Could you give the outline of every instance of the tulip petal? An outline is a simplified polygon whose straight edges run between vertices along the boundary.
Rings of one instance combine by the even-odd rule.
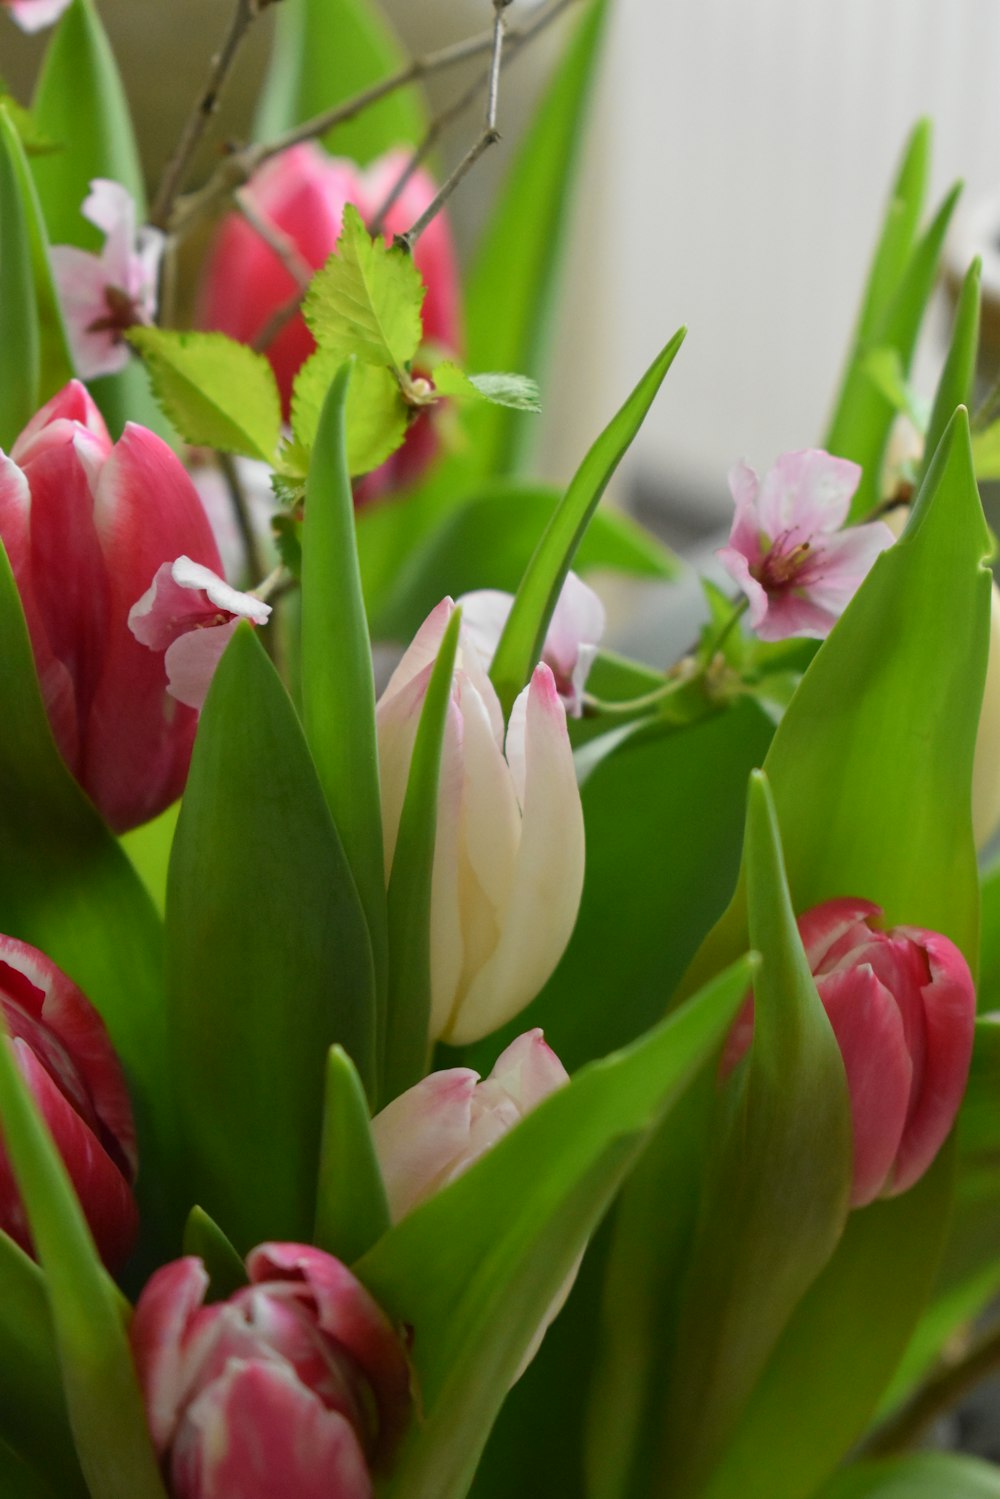
[[[189,1336],[208,1290],[209,1278],[201,1259],[189,1255],[160,1267],[147,1282],[137,1303],[130,1327],[130,1341],[144,1398],[151,1435],[158,1453],[162,1456],[172,1440],[180,1412],[190,1393],[198,1361],[189,1357]]]
[[[479,1074],[463,1067],[434,1072],[393,1100],[372,1119],[372,1133],[393,1222],[397,1222],[453,1175],[454,1161],[462,1158],[468,1144],[473,1093]]]
[[[811,971],[817,976],[826,973],[847,953],[857,946],[859,940],[867,940],[868,931],[862,929],[870,918],[881,916],[881,908],[872,902],[855,898],[840,898],[824,902],[797,917],[797,925]]]
[[[503,1051],[492,1069],[489,1079],[500,1085],[516,1103],[522,1114],[526,1114],[536,1107],[557,1088],[569,1081],[569,1076],[559,1058],[545,1041],[543,1031],[536,1027],[518,1037]]]

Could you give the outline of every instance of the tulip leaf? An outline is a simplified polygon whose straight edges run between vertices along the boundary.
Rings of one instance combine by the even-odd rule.
[[[958,406],[970,404],[973,395],[979,342],[981,295],[981,260],[976,256],[964,277],[956,308],[949,350],[938,384],[925,439],[924,454],[917,476],[917,487],[922,483],[947,426]]]
[[[431,1006],[431,905],[441,762],[447,716],[450,707],[461,620],[461,609],[454,610],[447,624],[430,676],[416,732],[394,850],[387,894],[389,942],[389,981],[384,1101],[389,1101],[420,1080],[427,1068]]]
[[[927,1452],[884,1461],[853,1464],[843,1469],[818,1492],[814,1499],[946,1499],[1000,1499],[1000,1472],[992,1465],[974,1458],[949,1453]]]
[[[241,1253],[264,1239],[306,1240],[312,1227],[322,1111],[324,1061],[329,1045],[342,1042],[370,1086],[374,1065],[375,1024],[370,942],[356,888],[291,703],[250,626],[239,627],[216,671],[201,720],[170,864],[167,904],[168,1025],[185,1151],[180,1185],[217,1221]]]
[[[330,1049],[327,1065],[326,1089],[315,1226],[312,1243],[348,1264],[367,1252],[390,1226],[389,1207],[373,1141],[367,1101],[356,1068],[342,1048],[336,1046]]]
[[[0,1439],[31,1467],[52,1480],[53,1491],[70,1499],[86,1499],[87,1493],[71,1437],[44,1277],[38,1266],[4,1233],[0,1233]],[[7,1488],[0,1484],[0,1492],[7,1494]]]
[[[426,290],[412,256],[405,250],[371,238],[356,207],[349,203],[344,209],[341,234],[334,253],[312,279],[303,306],[304,316],[321,349],[341,362],[354,355],[360,362],[402,370],[415,355],[422,339],[421,307]]]
[[[256,139],[268,140],[368,88],[406,65],[400,43],[374,0],[339,0],[335,7],[326,0],[283,0],[278,10],[272,59],[255,125]],[[413,86],[397,90],[326,134],[322,141],[328,150],[364,165],[390,148],[417,144],[423,137],[427,123],[422,96]]]
[[[554,319],[558,279],[569,228],[576,173],[608,9],[607,0],[588,0],[514,159],[475,256],[467,283],[467,362],[473,369],[522,371],[538,381],[544,378],[546,345]],[[520,410],[484,406],[468,414],[469,444],[466,471],[478,478],[508,475],[518,469],[536,429]]]
[[[40,330],[34,279],[29,205],[24,192],[19,168],[20,146],[6,113],[0,108],[0,447],[9,451],[21,429],[37,409],[40,373]]]
[[[364,475],[377,467],[401,445],[405,437],[411,411],[403,399],[398,381],[391,370],[383,366],[358,364],[353,372],[347,394],[345,419],[348,470],[351,476]],[[295,378],[292,399],[292,423],[295,439],[307,453],[312,451],[324,402],[333,380],[344,361],[336,351],[319,350],[304,362]]]
[[[0,848],[0,930],[38,946],[76,982],[101,1013],[130,1080],[140,1128],[140,1151],[149,1180],[155,1183],[157,1142],[167,1130],[162,981],[162,928],[146,892],[121,848],[66,768],[54,744],[42,704],[19,597],[5,556],[0,546],[0,637],[3,641],[4,665],[0,678]]]
[[[80,1465],[91,1493],[106,1499],[166,1499],[150,1437],[126,1330],[127,1305],[100,1261],[65,1166],[16,1063],[13,1048],[8,1044],[6,1021],[0,1009],[0,1114],[4,1143],[24,1205],[45,1282],[66,1399]]]
[[[384,1494],[412,1499],[458,1499],[467,1493],[483,1445],[508,1388],[545,1315],[656,1121],[662,1120],[720,1044],[750,979],[752,966],[745,960],[713,982],[697,1000],[625,1051],[592,1065],[547,1099],[456,1180],[401,1221],[354,1268],[389,1314],[413,1328],[412,1354],[423,1418],[411,1424]]]
[[[973,456],[977,478],[981,481],[1000,479],[1000,420],[982,429],[974,432],[972,439]]]
[[[201,1258],[209,1277],[208,1301],[225,1300],[248,1283],[245,1265],[231,1242],[218,1225],[203,1209],[196,1205],[191,1210],[184,1228],[183,1253]]]
[[[537,413],[541,412],[541,399],[538,383],[525,375],[498,373],[468,374],[452,361],[434,367],[431,378],[437,392],[444,396],[487,402],[513,410]]]
[[[353,500],[345,452],[345,407],[353,374],[347,365],[337,375],[325,399],[307,481],[302,546],[301,672],[304,728],[322,791],[351,870],[367,925],[374,968],[376,1049],[374,1073],[352,1052],[372,1100],[376,1097],[384,1047],[387,947],[385,883],[372,659],[355,543]]]
[[[155,395],[169,419],[186,442],[273,462],[281,431],[281,404],[275,377],[265,357],[221,333],[185,332],[138,326],[128,332],[128,341],[144,359]]]
[[[490,674],[506,716],[538,660],[553,611],[580,542],[614,472],[639,429],[683,341],[685,329],[675,335],[647,371],[631,395],[588,452],[542,536],[521,581],[493,661]]]
[[[6,1499],[60,1499],[60,1492],[45,1482],[36,1470],[26,1465],[4,1441],[0,1438],[0,1490]],[[72,1491],[85,1497],[88,1491],[84,1488]]]

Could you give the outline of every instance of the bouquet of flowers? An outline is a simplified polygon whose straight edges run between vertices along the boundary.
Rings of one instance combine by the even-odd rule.
[[[183,132],[147,204],[121,78],[94,0],[3,0],[7,24],[50,31],[33,100],[0,97],[0,1341],[0,1490],[7,1499],[482,1499],[514,1493],[612,1499],[977,1499],[1000,1494],[1000,1475],[984,1461],[915,1448],[933,1419],[1000,1363],[1000,1026],[1000,870],[976,861],[1000,820],[1000,648],[978,479],[997,472],[991,400],[970,421],[980,316],[979,263],[965,275],[936,392],[914,392],[909,372],[956,195],[926,217],[930,128],[914,130],[893,185],[828,431],[758,474],[741,462],[728,475],[735,511],[698,639],[666,673],[608,650],[596,570],[672,582],[677,559],[601,498],[682,347],[673,334],[561,490],[532,478],[531,450],[575,157],[610,0],[554,0],[524,11],[490,0],[466,40],[408,62],[374,0],[238,0]],[[506,63],[557,20],[564,42],[470,264],[458,272],[449,202],[500,136]],[[249,32],[267,11],[275,42],[253,135],[194,167]],[[477,58],[481,70],[431,116],[421,82]],[[433,158],[444,124],[469,116],[469,147],[456,163]]]

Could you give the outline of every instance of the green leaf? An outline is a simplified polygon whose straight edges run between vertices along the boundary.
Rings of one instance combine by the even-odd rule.
[[[881,348],[870,349],[861,362],[861,368],[896,412],[907,415],[918,431],[923,431],[927,423],[927,412],[921,409],[918,399],[905,377],[899,352],[894,348]]]
[[[372,1137],[367,1101],[355,1067],[342,1048],[334,1046],[329,1053],[317,1200],[316,1221],[312,1243],[349,1264],[366,1252],[390,1226],[389,1207]]]
[[[977,480],[988,481],[1000,478],[1000,420],[983,429],[972,434],[973,459]]]
[[[917,484],[922,483],[946,428],[958,406],[970,404],[973,393],[979,342],[981,291],[981,260],[976,257],[964,277],[956,308],[949,351],[939,380],[925,440],[924,455],[917,477]]]
[[[186,442],[273,462],[281,433],[281,403],[274,375],[265,357],[220,333],[180,332],[150,327],[135,327],[126,336],[145,361],[156,397],[168,417]]]
[[[437,823],[441,757],[459,639],[461,612],[458,608],[451,615],[441,641],[427,687],[416,732],[396,840],[387,895],[389,946],[389,993],[386,1048],[386,1098],[390,1100],[418,1081],[427,1069],[431,1004],[431,894]]]
[[[0,108],[0,447],[9,451],[22,428],[37,409],[40,372],[40,332],[34,282],[29,206],[25,198],[19,167],[20,144],[6,114]]]
[[[127,1304],[102,1266],[65,1167],[16,1063],[13,1049],[7,1043],[7,1022],[0,1011],[0,1113],[4,1142],[26,1210],[33,1239],[45,1279],[65,1393],[80,1463],[91,1493],[106,1499],[166,1499],[147,1427],[146,1416],[126,1332]]]
[[[382,366],[361,364],[356,366],[348,390],[346,408],[346,432],[347,462],[350,475],[357,476],[370,472],[392,454],[404,441],[411,412],[402,396],[398,380],[389,369]],[[296,441],[308,452],[313,447],[324,401],[335,376],[343,363],[343,356],[335,351],[318,350],[302,365],[295,379],[292,398],[292,425]]]
[[[907,142],[896,179],[893,185],[865,290],[857,332],[858,342],[865,341],[874,335],[895,295],[897,286],[911,255],[925,200],[930,171],[931,124],[924,118],[914,128]]]
[[[245,1265],[229,1239],[210,1216],[196,1204],[191,1210],[185,1225],[183,1241],[183,1254],[201,1258],[210,1279],[208,1299],[212,1301],[224,1300],[249,1283]]]
[[[28,1467],[4,1441],[0,1438],[0,1490],[7,1499],[59,1499],[60,1491],[49,1486],[36,1471]]]
[[[153,820],[120,836],[120,843],[148,892],[161,918],[165,911],[167,878],[171,846],[180,810],[179,800]]]
[[[683,328],[671,339],[614,418],[588,452],[540,540],[520,584],[491,667],[491,677],[506,715],[538,660],[551,617],[578,546],[612,476],[643,421],[684,339]]]
[[[385,880],[372,659],[355,543],[353,499],[345,457],[345,405],[353,372],[347,366],[339,372],[326,397],[308,476],[302,544],[301,684],[305,732],[324,797],[350,867],[369,934],[375,985],[375,1071],[352,1051],[371,1098],[377,1097],[384,1043],[387,942]]]
[[[426,289],[413,260],[405,250],[371,238],[355,205],[349,204],[344,208],[343,225],[336,251],[312,279],[302,309],[321,350],[342,362],[353,355],[361,362],[403,370],[418,349],[422,336],[421,307]]]
[[[182,1186],[215,1218],[241,1253],[266,1238],[305,1240],[312,1228],[327,1048],[339,1040],[370,1084],[374,1066],[374,1006],[370,948],[363,910],[291,704],[251,627],[239,627],[216,672],[202,716],[171,859],[167,904],[168,980],[170,1043],[185,1141]]]
[[[481,1450],[508,1387],[547,1310],[656,1121],[662,1119],[720,1043],[750,978],[751,966],[745,961],[721,977],[694,1003],[632,1047],[590,1067],[550,1097],[461,1176],[394,1227],[354,1269],[390,1315],[414,1328],[412,1352],[424,1418],[412,1424],[384,1492],[409,1499],[458,1499],[467,1492]]]
[[[368,0],[339,0],[335,7],[326,0],[282,0],[277,15],[272,60],[255,125],[258,140],[271,140],[285,130],[345,100],[401,68],[407,60],[380,7]],[[421,93],[414,87],[399,89],[322,138],[327,150],[363,164],[399,145],[416,145],[424,136],[428,121]]]
[[[816,1495],[814,1499],[1000,1499],[1000,1472],[989,1464],[970,1457],[935,1452],[914,1454],[885,1461],[854,1464],[843,1469]]]
[[[436,390],[442,395],[488,402],[509,409],[538,413],[542,410],[538,383],[525,375],[497,373],[468,374],[452,361],[434,367],[431,377]]]
[[[589,0],[547,87],[538,110],[520,144],[477,251],[467,282],[467,362],[473,369],[522,371],[536,380],[543,380],[547,345],[556,307],[559,276],[569,227],[577,165],[585,132],[585,119],[595,77],[608,7],[607,0]],[[487,407],[469,414],[468,476],[493,479],[517,471],[536,432],[530,422],[517,410]]]

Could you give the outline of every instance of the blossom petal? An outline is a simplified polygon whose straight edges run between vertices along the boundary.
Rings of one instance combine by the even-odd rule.
[[[810,541],[818,535],[837,531],[846,521],[852,497],[861,479],[861,467],[855,463],[815,448],[783,454],[764,477],[757,502],[757,512],[762,530],[773,540],[787,534],[789,547]]]
[[[106,293],[109,285],[114,285],[101,258],[78,248],[69,246],[53,246],[50,252],[52,268],[74,364],[80,375],[89,380],[124,369],[130,357],[129,348],[116,327],[96,328],[92,326],[108,316]]]
[[[54,23],[72,1],[70,0],[5,0],[6,6],[21,29],[27,33],[34,33]]]
[[[164,661],[167,677],[167,690],[171,697],[189,708],[200,711],[204,704],[216,669],[239,623],[237,618],[221,624],[192,630],[180,636],[166,651]]]

